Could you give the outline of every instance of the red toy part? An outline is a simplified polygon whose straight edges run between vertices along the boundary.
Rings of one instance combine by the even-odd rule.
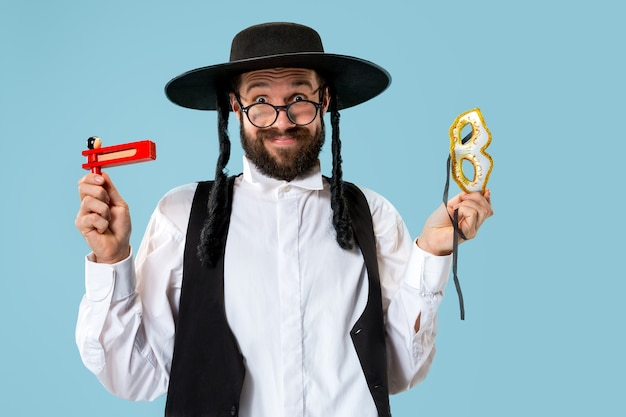
[[[82,165],[83,169],[91,170],[94,173],[100,173],[102,167],[110,167],[155,160],[156,158],[156,147],[155,143],[149,140],[145,140],[135,142],[94,149],[83,150],[82,155],[87,157],[87,163]]]

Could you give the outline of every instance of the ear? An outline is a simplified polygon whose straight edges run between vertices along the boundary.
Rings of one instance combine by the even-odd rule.
[[[241,111],[241,109],[237,100],[234,93],[232,92],[230,93],[229,94],[230,104],[233,111],[236,115],[238,120],[239,120]]]
[[[330,102],[330,92],[328,86],[324,87],[323,101],[321,110],[321,114],[322,116],[327,112]]]

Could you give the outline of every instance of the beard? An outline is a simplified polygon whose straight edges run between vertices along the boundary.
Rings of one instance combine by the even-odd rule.
[[[275,179],[289,181],[307,173],[318,164],[318,159],[325,140],[325,130],[323,118],[321,122],[312,135],[306,127],[297,126],[285,130],[284,135],[296,140],[296,146],[283,149],[276,149],[277,156],[271,155],[265,145],[265,141],[281,135],[280,131],[274,128],[258,129],[255,137],[247,135],[241,122],[240,129],[241,144],[247,158],[265,175]]]

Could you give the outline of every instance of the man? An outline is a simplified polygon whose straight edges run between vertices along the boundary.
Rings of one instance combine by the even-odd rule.
[[[397,211],[380,195],[342,181],[338,110],[364,102],[382,92],[390,82],[387,72],[376,65],[358,58],[324,53],[318,33],[308,27],[289,23],[270,23],[247,28],[234,38],[229,63],[200,68],[177,77],[165,87],[170,100],[185,107],[218,111],[220,152],[214,183],[188,184],[172,190],[158,203],[134,262],[130,244],[130,214],[108,175],[88,174],[79,181],[80,209],[75,223],[92,250],[86,261],[86,294],[82,302],[77,327],[77,343],[85,365],[115,394],[132,400],[150,400],[167,393],[166,416],[221,415],[260,416],[389,416],[388,394],[408,389],[425,377],[433,360],[438,308],[448,276],[454,235],[449,214],[458,208],[460,229],[467,239],[472,239],[485,219],[492,215],[489,192],[458,195],[430,215],[419,238],[413,241]],[[228,179],[223,172],[229,157],[228,116],[231,109],[239,119],[244,157],[242,175]],[[324,116],[328,110],[332,120],[333,178],[322,177],[318,156],[324,142]]]

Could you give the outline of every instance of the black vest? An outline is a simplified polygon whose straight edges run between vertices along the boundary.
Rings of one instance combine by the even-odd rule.
[[[175,341],[165,413],[165,417],[233,417],[238,415],[240,396],[245,374],[243,358],[236,340],[226,320],[224,301],[224,252],[213,269],[202,266],[197,255],[200,234],[207,212],[207,204],[212,182],[200,182],[197,187],[191,210],[184,256],[183,280],[180,299],[179,315],[176,327]],[[367,303],[364,311],[353,327],[350,333],[371,394],[380,417],[390,417],[384,321],[375,241],[369,208],[366,198],[356,186],[346,182],[344,192],[351,215],[357,242],[363,254],[369,278],[369,290]],[[234,177],[229,177],[228,214],[231,211]]]

